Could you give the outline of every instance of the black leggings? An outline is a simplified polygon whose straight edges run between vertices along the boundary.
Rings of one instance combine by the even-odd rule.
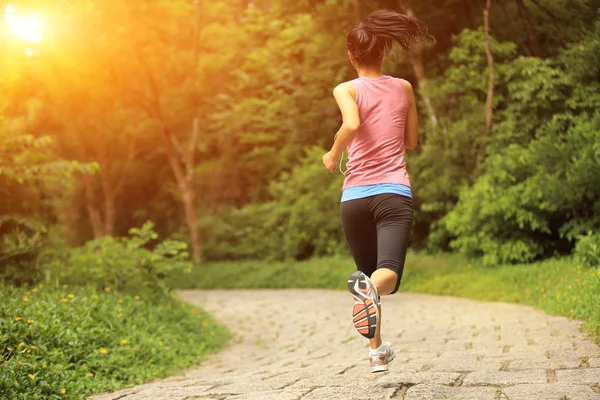
[[[386,268],[395,272],[398,277],[395,288],[392,294],[397,292],[400,284],[403,272],[411,227],[413,219],[413,206],[411,197],[394,194],[381,194],[375,196],[342,202],[340,208],[342,226],[351,253],[359,270],[370,277],[376,269]]]

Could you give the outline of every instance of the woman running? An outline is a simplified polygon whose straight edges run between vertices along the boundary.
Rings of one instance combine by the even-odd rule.
[[[350,60],[359,78],[337,85],[333,93],[344,119],[331,150],[323,156],[323,164],[332,173],[336,170],[344,150],[348,149],[348,159],[340,210],[342,227],[350,250],[358,270],[349,277],[348,288],[354,299],[352,316],[355,328],[370,341],[370,361],[372,372],[387,371],[395,355],[390,345],[381,339],[381,307],[379,295],[396,294],[401,281],[413,217],[412,194],[404,157],[406,148],[414,150],[418,140],[418,118],[412,85],[407,81],[382,74],[382,65],[384,57],[396,42],[407,52],[414,43],[432,39],[426,26],[416,19],[391,11],[382,10],[370,14],[347,35],[347,46]]]

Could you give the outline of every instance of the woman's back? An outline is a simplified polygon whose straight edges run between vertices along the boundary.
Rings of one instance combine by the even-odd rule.
[[[344,185],[344,189],[352,187],[388,183],[399,184],[410,186],[409,178],[406,168],[404,157],[405,152],[404,137],[407,115],[410,105],[401,79],[384,76],[380,78],[358,78],[352,81],[356,92],[356,102],[359,110],[360,126],[356,135],[348,147],[349,157]]]

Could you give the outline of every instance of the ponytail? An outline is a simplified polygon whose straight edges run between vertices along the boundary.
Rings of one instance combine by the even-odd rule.
[[[381,10],[370,14],[347,35],[347,46],[357,63],[361,65],[373,65],[379,63],[382,57],[391,50],[395,42],[399,44],[404,52],[409,52],[412,45],[421,42],[427,42],[434,41],[434,38],[429,34],[427,26],[422,22],[414,18],[393,11]]]

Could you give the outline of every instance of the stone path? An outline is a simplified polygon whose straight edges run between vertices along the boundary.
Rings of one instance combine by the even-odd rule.
[[[402,293],[383,299],[383,339],[392,343],[397,355],[386,374],[369,373],[365,340],[355,332],[350,322],[352,300],[345,292],[318,290],[251,290],[245,291],[182,291],[183,297],[209,311],[230,329],[234,336],[230,346],[195,369],[190,370],[179,376],[110,394],[95,396],[94,400],[182,400],[201,399],[210,400],[342,400],[393,399],[416,400],[600,400],[600,348],[579,331],[579,324],[562,317],[551,317],[529,307],[497,303],[487,303],[464,299]]]

